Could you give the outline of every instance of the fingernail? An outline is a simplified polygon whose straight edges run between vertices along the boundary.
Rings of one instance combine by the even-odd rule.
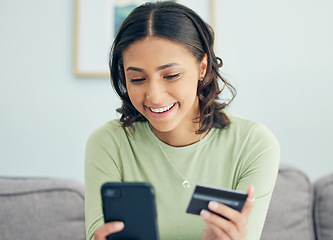
[[[200,215],[205,219],[210,218],[208,217],[212,214],[208,211],[206,210],[201,210]]]
[[[212,210],[214,210],[218,209],[218,203],[213,201],[209,202],[209,208]]]
[[[247,198],[248,201],[252,202],[256,201],[255,200],[254,196],[253,198]]]
[[[119,230],[123,228],[124,227],[124,223],[122,222],[115,222],[114,224],[114,228],[117,230]]]

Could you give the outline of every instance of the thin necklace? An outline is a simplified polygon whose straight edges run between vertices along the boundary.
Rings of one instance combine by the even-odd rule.
[[[165,152],[159,142],[159,139],[155,136],[157,138],[157,142],[161,150],[166,158],[172,166],[181,177],[184,181],[183,182],[183,187],[185,188],[189,188],[190,184],[190,183],[187,178],[184,177],[174,165]],[[200,137],[199,144],[199,145],[196,149],[195,153],[194,158],[197,156],[198,150],[199,147],[203,136],[203,132]]]

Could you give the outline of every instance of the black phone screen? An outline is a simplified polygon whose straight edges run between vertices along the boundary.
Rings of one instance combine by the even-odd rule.
[[[105,222],[116,221],[124,221],[124,229],[117,233],[112,234],[107,237],[108,240],[148,240],[157,240],[159,239],[157,223],[157,216],[154,191],[153,187],[149,183],[135,182],[110,182],[103,184],[101,190],[104,218]]]

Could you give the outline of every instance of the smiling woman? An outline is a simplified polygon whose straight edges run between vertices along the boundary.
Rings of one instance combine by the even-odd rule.
[[[168,142],[166,132],[173,132],[177,131],[179,135],[188,138],[187,128],[200,129],[199,121],[193,122],[193,119],[200,118],[199,103],[197,94],[198,80],[204,78],[207,66],[207,59],[206,55],[199,64],[189,50],[181,44],[159,37],[147,37],[132,44],[123,52],[123,65],[126,70],[125,74],[127,91],[130,100],[136,110],[148,120],[155,134],[163,141],[174,146],[183,146],[188,144],[185,139],[178,138],[177,142]],[[192,138],[196,141],[198,136],[194,130]]]
[[[121,115],[120,120],[113,120],[98,128],[88,140],[86,154],[86,226],[88,239],[104,239],[108,235],[121,231],[124,227],[123,223],[115,222],[104,223],[99,190],[104,182],[147,182],[154,186],[158,216],[158,226],[161,239],[210,239],[259,239],[276,179],[279,161],[279,146],[274,136],[261,124],[225,113],[224,110],[231,101],[221,103],[218,96],[228,88],[235,97],[235,89],[218,73],[223,61],[216,56],[213,49],[214,37],[213,30],[191,9],[173,2],[145,3],[135,9],[124,21],[115,39],[110,55],[110,64],[112,85],[122,101],[122,106],[117,110]],[[220,203],[212,202],[209,206],[210,212],[202,210],[201,217],[186,214],[186,208],[196,184],[201,184],[247,192],[249,197],[240,213]],[[257,202],[254,207],[254,196]]]
[[[196,80],[198,84],[198,97],[201,105],[200,114],[197,119],[200,123],[200,128],[195,132],[202,133],[214,126],[223,128],[229,124],[228,118],[221,110],[225,108],[232,100],[235,95],[235,89],[224,79],[220,76],[219,69],[222,65],[222,60],[215,56],[213,48],[214,42],[214,33],[210,26],[203,21],[196,13],[191,10],[185,12],[183,8],[169,10],[166,6],[157,10],[152,8],[147,3],[146,8],[137,8],[131,13],[131,17],[127,18],[123,23],[122,27],[115,39],[110,57],[110,64],[112,83],[116,91],[125,104],[117,111],[122,114],[121,121],[124,127],[133,127],[132,122],[146,120],[134,107],[130,101],[126,87],[126,82],[125,73],[120,69],[123,69],[123,55],[131,43],[149,37],[163,38],[166,43],[168,39],[174,43],[167,51],[170,57],[178,51],[177,47],[181,46],[184,56],[191,56],[198,64],[205,59],[207,61],[204,76],[198,76]],[[221,91],[218,86],[217,79],[222,80],[222,85],[231,91],[232,98],[228,102],[220,103],[217,101]],[[156,48],[151,52],[155,55],[153,61],[160,53],[160,49]],[[139,55],[143,58],[145,53],[140,49]],[[168,2],[166,5],[175,5],[182,6],[182,5]],[[172,61],[161,65],[173,63]],[[127,66],[131,68],[139,66]],[[137,72],[143,72],[142,68]]]

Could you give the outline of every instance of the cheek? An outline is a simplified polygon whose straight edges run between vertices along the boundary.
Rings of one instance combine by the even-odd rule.
[[[186,98],[192,97],[197,95],[198,80],[197,80],[195,76],[194,77],[188,78],[186,82],[184,82],[183,86],[179,86],[176,91],[178,91],[179,93],[183,93],[181,94],[188,97]]]
[[[186,105],[192,105],[194,101],[197,96],[197,87],[196,85],[192,83],[191,84],[187,83],[189,84],[183,84],[174,88],[173,87],[172,93],[169,93],[172,95],[181,102],[183,106]]]
[[[128,87],[127,90],[129,97],[133,105],[136,107],[142,104],[139,103],[142,102],[143,98],[140,93],[139,89],[138,89],[134,87]]]

